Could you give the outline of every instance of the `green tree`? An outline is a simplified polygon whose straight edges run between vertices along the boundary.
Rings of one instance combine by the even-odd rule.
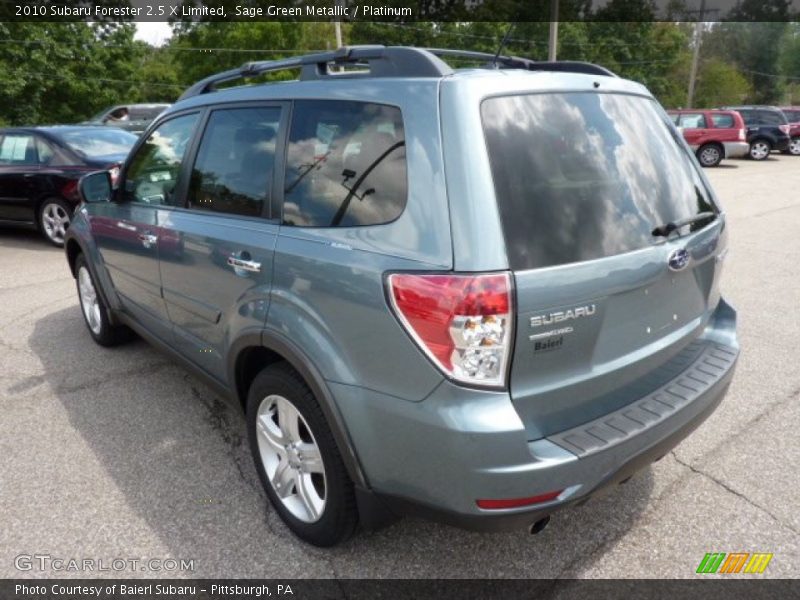
[[[745,102],[750,96],[752,91],[748,80],[735,66],[718,59],[710,59],[702,64],[699,70],[697,85],[695,95],[695,105],[703,107],[712,107],[733,104],[739,104]]]

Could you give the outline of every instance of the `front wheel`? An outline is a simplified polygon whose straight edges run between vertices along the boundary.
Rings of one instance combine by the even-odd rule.
[[[697,154],[698,159],[702,166],[707,167],[715,167],[719,165],[723,157],[723,154],[720,147],[714,144],[706,144],[698,149]]]
[[[68,228],[70,223],[72,210],[67,203],[62,200],[57,198],[52,198],[44,201],[40,207],[39,212],[39,221],[40,229],[44,237],[51,243],[56,246],[61,247],[64,245],[64,237]]]
[[[749,155],[751,159],[759,161],[765,160],[769,157],[771,150],[771,146],[769,142],[765,140],[757,140],[751,143],[750,148]]]
[[[277,363],[266,368],[256,377],[249,390],[247,405],[247,423],[250,445],[259,476],[271,502],[285,523],[298,537],[311,544],[324,547],[332,546],[348,538],[354,530],[358,519],[352,484],[327,422],[312,392],[299,375],[286,363]]]
[[[95,281],[82,254],[76,259],[75,268],[79,301],[84,320],[94,341],[103,346],[113,346],[129,340],[132,336],[132,332],[126,327],[112,325],[109,320],[107,308],[102,297],[98,292]]]

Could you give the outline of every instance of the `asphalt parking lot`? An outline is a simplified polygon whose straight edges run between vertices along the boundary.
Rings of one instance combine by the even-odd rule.
[[[728,398],[706,423],[665,458],[610,493],[583,506],[556,514],[545,533],[476,534],[409,518],[379,532],[359,534],[338,549],[320,550],[297,541],[267,504],[247,449],[243,420],[197,380],[141,341],[110,350],[97,347],[86,332],[63,252],[47,245],[34,232],[0,229],[0,577],[81,576],[85,573],[16,569],[15,556],[38,554],[64,558],[194,559],[194,571],[87,573],[94,576],[248,577],[252,578],[349,577],[691,577],[706,552],[769,552],[775,555],[762,577],[800,577],[800,439],[797,434],[800,417],[800,336],[798,258],[800,254],[800,158],[774,155],[767,162],[729,161],[707,172],[729,215],[731,246],[722,288],[738,311],[742,355]]]

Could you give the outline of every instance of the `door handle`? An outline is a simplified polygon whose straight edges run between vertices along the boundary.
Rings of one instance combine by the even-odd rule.
[[[255,261],[238,258],[234,256],[227,257],[227,264],[233,267],[235,272],[241,271],[256,272],[261,272],[261,263]]]
[[[156,235],[147,232],[139,235],[138,234],[138,238],[141,242],[144,248],[150,249],[152,246],[156,244],[158,239]]]

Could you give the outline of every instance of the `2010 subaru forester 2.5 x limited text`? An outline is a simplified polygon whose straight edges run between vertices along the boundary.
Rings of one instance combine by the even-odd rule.
[[[133,149],[114,188],[103,171],[85,176],[80,185],[83,201],[67,234],[66,251],[89,332],[100,345],[119,344],[135,332],[181,361],[244,412],[257,471],[273,507],[299,537],[318,546],[339,543],[360,524],[370,529],[408,513],[478,530],[541,529],[551,513],[622,481],[669,451],[717,408],[731,379],[738,352],[734,311],[720,296],[719,281],[727,250],[726,218],[690,149],[647,89],[592,64],[534,62],[464,52],[371,46],[247,65],[200,81],[154,122]],[[217,84],[292,67],[301,70],[298,81],[216,88]],[[452,55],[489,64],[454,71],[445,61]]]

